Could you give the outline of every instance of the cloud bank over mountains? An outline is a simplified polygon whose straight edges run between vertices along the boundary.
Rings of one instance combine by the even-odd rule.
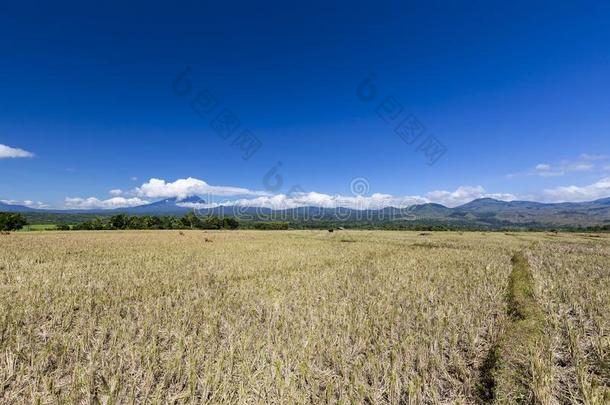
[[[481,186],[462,186],[453,191],[436,190],[423,195],[401,196],[379,193],[368,195],[352,195],[328,194],[312,191],[287,194],[274,194],[264,191],[251,190],[246,188],[229,186],[213,186],[200,179],[190,177],[169,182],[162,179],[153,178],[140,186],[128,191],[113,189],[108,192],[113,197],[105,200],[94,198],[67,197],[64,202],[65,207],[71,209],[106,209],[130,207],[147,204],[153,200],[173,198],[177,200],[179,205],[192,208],[212,208],[220,206],[239,206],[278,209],[288,209],[311,206],[327,208],[378,209],[389,207],[404,208],[412,205],[428,203],[438,203],[452,208],[478,198],[489,197],[508,201],[516,199],[514,195],[506,193],[489,193]],[[208,203],[201,203],[178,202],[191,196],[202,196]]]
[[[103,200],[93,197],[85,198],[71,197],[67,197],[64,202],[64,207],[68,209],[110,209],[132,207],[148,204],[150,203],[150,201],[141,199],[136,197],[134,198],[114,197],[109,199]]]
[[[38,201],[26,200],[22,201],[18,200],[0,200],[0,203],[11,205],[19,205],[24,206],[30,208],[41,209],[45,209],[50,208],[50,206],[44,202]]]
[[[603,178],[592,184],[582,186],[572,185],[546,189],[536,195],[521,196],[510,193],[497,193],[489,192],[482,186],[461,186],[453,191],[438,190],[419,195],[396,196],[382,193],[373,193],[369,195],[354,195],[326,194],[313,191],[288,194],[276,194],[239,187],[227,186],[213,186],[202,180],[190,177],[169,182],[161,179],[153,178],[138,187],[128,191],[114,189],[109,192],[112,197],[108,199],[70,197],[65,199],[64,206],[70,209],[107,209],[131,207],[147,204],[155,200],[170,198],[177,199],[179,205],[194,208],[212,208],[220,206],[238,206],[277,209],[288,209],[311,206],[326,208],[379,209],[389,207],[404,208],[415,204],[435,203],[450,207],[455,207],[480,198],[491,198],[505,201],[522,200],[526,199],[543,202],[589,201],[610,196],[610,177]],[[202,196],[207,203],[179,203],[179,201],[192,196]]]
[[[526,171],[506,175],[509,179],[524,176],[534,176],[542,178],[550,178],[562,176],[571,173],[586,173],[589,178],[596,175],[602,178],[592,183],[581,185],[564,185],[525,194],[502,192],[489,192],[483,186],[462,185],[453,190],[435,190],[420,194],[399,196],[377,192],[368,194],[369,185],[366,179],[358,178],[353,180],[364,181],[365,194],[353,188],[354,192],[350,195],[330,194],[313,191],[303,191],[291,193],[277,193],[234,186],[211,185],[202,179],[188,177],[169,181],[158,178],[151,178],[139,186],[126,190],[117,188],[109,190],[109,198],[68,196],[64,200],[62,205],[53,207],[78,210],[129,208],[148,204],[163,199],[174,199],[178,201],[178,205],[195,208],[214,208],[220,206],[238,206],[275,209],[290,209],[304,207],[367,209],[382,209],[388,207],[403,208],[418,204],[435,203],[452,208],[480,198],[491,198],[505,201],[524,200],[548,203],[563,202],[579,202],[590,201],[610,196],[610,155],[582,154],[573,159],[560,161],[556,163],[540,163]],[[17,158],[32,158],[34,154],[25,150],[0,144],[0,159]],[[39,201],[6,199],[0,201],[6,204],[17,205],[43,209],[52,208],[49,204]],[[207,203],[191,202],[179,202],[193,196],[202,197]],[[130,181],[137,181],[137,177],[131,177]]]

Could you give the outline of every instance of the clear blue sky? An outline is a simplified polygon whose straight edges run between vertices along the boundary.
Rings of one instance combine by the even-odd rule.
[[[108,199],[110,189],[122,189],[124,198],[154,199],[158,194],[133,191],[153,177],[169,182],[192,177],[213,186],[265,190],[262,177],[280,160],[284,186],[270,194],[286,193],[293,184],[317,193],[351,195],[350,184],[355,177],[366,178],[369,193],[422,197],[446,203],[463,187],[467,196],[499,193],[542,200],[587,199],[610,195],[610,169],[610,42],[610,4],[606,2],[500,2],[496,1],[348,2],[151,2],[23,2],[0,5],[0,145],[33,153],[34,157],[0,157],[0,200],[37,201],[61,207],[67,197]],[[376,112],[378,104],[391,95],[412,114],[448,149],[432,167],[416,144],[407,145]],[[221,139],[209,123],[222,108],[229,108],[260,141],[261,147],[248,161],[230,140]],[[197,92],[207,89],[219,102],[212,116],[202,118],[188,106]],[[366,103],[357,98],[357,87],[371,72],[375,74],[376,100]],[[192,93],[182,97],[172,92],[172,80],[189,65]],[[441,190],[451,194],[429,194]]]

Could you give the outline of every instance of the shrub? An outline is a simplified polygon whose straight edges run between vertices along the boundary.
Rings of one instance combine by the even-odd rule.
[[[0,213],[0,231],[7,232],[18,230],[23,228],[27,223],[26,219],[22,214],[16,213]]]

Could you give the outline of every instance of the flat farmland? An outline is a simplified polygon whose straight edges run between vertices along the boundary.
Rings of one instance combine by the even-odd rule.
[[[340,403],[608,403],[610,399],[610,238],[606,235],[525,233],[338,231],[126,231],[72,232],[23,232],[0,236],[0,403]]]

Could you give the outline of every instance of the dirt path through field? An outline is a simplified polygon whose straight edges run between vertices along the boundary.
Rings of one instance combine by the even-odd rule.
[[[535,375],[532,354],[540,352],[539,348],[543,341],[542,330],[544,315],[536,300],[534,293],[534,281],[529,264],[523,253],[519,252],[514,254],[512,258],[512,271],[509,277],[507,292],[507,313],[509,321],[496,343],[491,349],[480,370],[479,397],[482,403],[496,402],[501,403],[555,403],[542,388],[544,383],[536,380],[540,377]]]

